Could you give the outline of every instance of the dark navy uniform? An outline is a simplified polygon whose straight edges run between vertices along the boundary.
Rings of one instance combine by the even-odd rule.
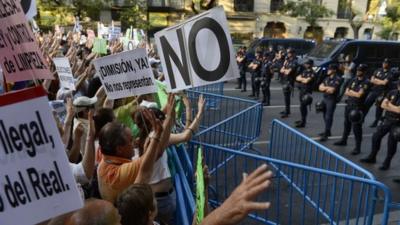
[[[254,69],[253,68],[251,74],[252,74],[251,78],[252,86],[252,93],[251,97],[255,97],[254,96],[258,99],[259,97],[260,87],[261,69],[262,63],[261,59],[257,59],[257,58],[252,61],[252,65],[253,64],[258,66]]]
[[[341,141],[334,143],[336,145],[347,145],[347,140],[352,128],[353,128],[353,132],[355,137],[356,146],[352,153],[354,155],[359,154],[361,149],[362,136],[363,130],[362,132],[362,127],[364,116],[363,118],[362,112],[364,111],[364,107],[365,97],[367,96],[369,87],[369,80],[365,77],[364,73],[363,76],[354,78],[351,80],[347,89],[352,91],[357,92],[363,91],[363,95],[359,98],[349,96],[346,102],[347,104],[345,108],[344,119],[344,129]],[[350,114],[353,110],[357,110],[361,113],[360,117],[360,121],[355,122],[351,121]]]
[[[385,70],[384,71],[381,67],[380,69],[376,70],[374,74],[375,79],[382,80],[382,81],[387,80],[389,80],[388,81],[387,85],[375,85],[371,84],[371,90],[366,99],[365,104],[365,110],[364,115],[366,116],[372,106],[376,101],[379,96],[383,96],[387,93],[390,83],[391,78],[392,80],[392,74],[390,70],[389,69]],[[383,112],[382,108],[378,105],[376,108],[375,120],[372,126],[373,127],[375,127],[378,121],[381,119]]]
[[[306,120],[308,112],[307,107],[308,105],[303,101],[303,97],[307,94],[312,94],[313,86],[313,82],[316,75],[310,64],[310,68],[304,69],[302,73],[299,76],[302,78],[307,79],[311,79],[307,84],[299,82],[297,82],[297,86],[299,90],[300,109],[301,115],[301,120],[297,126],[298,127],[304,127],[306,123]]]
[[[333,122],[333,118],[336,107],[337,99],[339,92],[340,87],[343,79],[336,74],[337,68],[338,67],[332,66],[332,68],[336,68],[335,73],[325,78],[322,83],[327,87],[331,87],[335,89],[334,93],[330,94],[325,92],[323,96],[323,101],[326,105],[326,109],[323,114],[325,125],[325,130],[321,135],[321,141],[325,141],[330,135],[331,137],[331,129]]]
[[[246,76],[247,64],[247,60],[246,55],[242,52],[241,52],[237,55],[242,58],[243,58],[241,62],[238,62],[239,69],[240,75],[238,88],[245,92],[246,91],[247,83]]]
[[[262,101],[263,105],[270,105],[270,96],[271,98],[270,90],[270,86],[271,80],[273,76],[273,66],[272,57],[271,53],[269,53],[267,52],[264,56],[264,58],[261,69],[261,88],[263,96],[263,97]]]
[[[290,69],[290,73],[288,74],[282,74],[282,79],[283,91],[285,106],[285,111],[282,112],[282,118],[287,117],[290,113],[290,101],[291,95],[293,88],[296,75],[297,66],[298,66],[297,60],[295,56],[291,57],[293,58],[287,58],[284,63],[282,68],[286,70]]]
[[[366,158],[361,160],[361,162],[370,163],[376,163],[376,156],[380,149],[381,141],[385,135],[389,133],[388,139],[387,143],[388,147],[387,155],[385,160],[380,168],[382,170],[387,170],[390,166],[391,160],[395,154],[397,149],[397,142],[394,138],[392,132],[393,127],[400,126],[400,114],[390,111],[386,111],[383,122],[378,126],[376,131],[373,135],[372,140],[372,147],[370,155]],[[395,106],[400,106],[400,84],[398,84],[398,89],[390,91],[386,96],[385,99]]]

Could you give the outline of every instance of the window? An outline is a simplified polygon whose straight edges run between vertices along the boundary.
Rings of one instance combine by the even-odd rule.
[[[338,8],[337,13],[337,18],[340,19],[349,19],[351,16],[351,10],[348,4],[348,0],[339,0]]]
[[[272,13],[278,12],[280,9],[284,4],[284,0],[271,0],[270,11]]]
[[[242,12],[253,12],[254,10],[254,0],[234,0],[234,7],[235,11]]]
[[[312,3],[319,5],[323,4],[322,3],[322,0],[312,0]]]
[[[363,45],[361,46],[360,46],[362,50],[362,55],[367,59],[372,59],[377,57],[377,50],[378,50],[377,46],[369,46]]]

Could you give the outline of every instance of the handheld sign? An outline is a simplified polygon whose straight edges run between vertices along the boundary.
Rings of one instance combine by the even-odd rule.
[[[83,203],[77,188],[60,136],[48,103],[47,93],[40,87],[36,87],[0,96],[0,185],[0,220],[2,225],[32,225],[82,207]]]
[[[64,57],[60,57],[62,58],[54,58],[53,61],[56,67],[57,74],[58,74],[61,86],[68,89],[73,90],[75,90],[75,84],[74,79],[68,58]]]
[[[0,5],[6,6],[0,14],[0,63],[6,78],[7,82],[12,82],[35,79],[53,79],[52,75],[43,56],[36,43],[36,40],[26,19],[24,13],[18,0],[0,0]]]
[[[106,91],[108,98],[113,99],[118,99],[138,95],[152,93],[156,92],[155,80],[149,64],[146,49],[142,48],[139,48],[134,50],[99,58],[93,61],[94,65],[99,76]]]
[[[173,27],[165,29],[155,34],[157,48],[160,55],[169,90],[175,91],[221,82],[240,77],[235,59],[235,55],[225,13],[222,7],[216,7]]]
[[[20,0],[22,8],[25,14],[27,19],[30,20],[35,16],[37,15],[36,1],[34,0]]]
[[[93,46],[93,50],[91,50],[95,53],[103,54],[107,54],[107,41],[105,39],[99,38],[95,38],[94,41]]]
[[[196,208],[197,216],[196,218],[197,224],[201,224],[204,218],[205,214],[205,203],[206,205],[205,198],[205,192],[207,187],[205,187],[204,179],[203,166],[203,159],[202,150],[200,146],[198,149],[196,168]]]

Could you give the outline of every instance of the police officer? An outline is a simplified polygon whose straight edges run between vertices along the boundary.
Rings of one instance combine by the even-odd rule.
[[[356,146],[351,154],[356,155],[361,152],[362,132],[363,114],[364,104],[365,98],[368,93],[369,85],[369,81],[366,76],[367,65],[363,64],[360,64],[357,69],[356,73],[356,77],[351,80],[348,87],[346,89],[344,94],[349,97],[346,101],[347,104],[345,109],[344,118],[344,129],[342,137],[340,141],[334,143],[334,145],[343,146],[347,145],[347,139],[349,135],[352,128],[354,133],[356,142]]]
[[[236,59],[238,64],[240,75],[240,77],[238,81],[238,87],[235,89],[241,89],[241,92],[246,92],[247,87],[246,72],[247,67],[246,66],[246,54],[243,48],[241,48],[237,54],[237,55]]]
[[[251,76],[252,90],[252,94],[248,96],[250,97],[256,97],[257,100],[259,97],[260,81],[261,73],[262,57],[262,53],[257,51],[255,59],[252,61],[248,67],[251,71]]]
[[[367,115],[369,110],[374,103],[375,103],[379,96],[384,96],[388,90],[390,82],[392,78],[392,74],[390,70],[389,61],[388,59],[384,59],[383,63],[382,64],[382,68],[376,70],[372,76],[370,80],[372,86],[369,94],[366,99],[365,104],[365,116]],[[370,127],[376,127],[383,114],[383,109],[378,105],[377,104],[376,109],[375,120],[371,125]]]
[[[270,85],[273,74],[273,63],[272,61],[276,53],[269,51],[268,52],[264,52],[262,65],[261,72],[261,88],[263,96],[262,103],[265,107],[266,106],[270,105],[270,95],[271,97],[270,90]]]
[[[307,106],[312,103],[307,101],[306,97],[310,97],[312,101],[311,97],[313,86],[313,82],[315,78],[315,72],[312,67],[314,63],[312,59],[308,59],[304,64],[304,69],[301,74],[296,77],[297,85],[299,89],[300,109],[301,115],[301,119],[302,120],[294,122],[296,123],[296,127],[301,128],[305,127],[307,114],[308,113]]]
[[[285,106],[285,110],[281,112],[281,118],[287,118],[290,113],[290,101],[291,95],[293,88],[298,64],[294,49],[290,48],[287,51],[287,57],[283,64],[283,65],[280,71],[282,76],[282,87],[284,98]]]
[[[382,165],[379,169],[382,170],[387,170],[390,166],[391,160],[396,152],[397,148],[397,141],[394,137],[394,128],[400,126],[400,81],[397,84],[397,89],[389,92],[386,96],[381,105],[381,106],[386,112],[384,117],[384,121],[378,126],[376,131],[372,137],[372,147],[371,152],[368,157],[360,160],[361,162],[368,163],[376,163],[376,156],[380,149],[381,141],[386,134],[389,133],[387,144],[388,145],[387,149],[388,149],[386,157]]]
[[[336,108],[337,97],[339,93],[340,86],[343,80],[337,75],[338,66],[335,64],[329,64],[327,72],[327,76],[319,86],[319,91],[324,93],[323,99],[326,109],[323,114],[324,118],[325,126],[325,131],[320,134],[320,141],[326,141],[331,134],[331,129],[333,121],[334,112]]]

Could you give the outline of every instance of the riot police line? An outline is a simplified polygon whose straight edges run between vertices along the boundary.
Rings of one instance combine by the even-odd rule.
[[[325,126],[324,131],[319,134],[321,142],[329,139],[337,103],[344,99],[346,104],[344,115],[344,127],[342,138],[333,144],[339,146],[345,146],[352,129],[354,134],[356,143],[351,155],[357,155],[361,153],[363,127],[366,117],[373,105],[375,105],[375,118],[370,127],[376,127],[372,140],[371,152],[367,157],[359,160],[364,163],[376,163],[376,156],[379,151],[382,138],[388,134],[387,145],[388,149],[386,157],[380,168],[382,170],[388,170],[392,159],[396,151],[397,144],[400,140],[400,93],[399,70],[390,66],[390,59],[384,59],[381,67],[370,73],[371,69],[365,64],[356,65],[351,60],[351,56],[343,56],[336,62],[329,65],[323,77],[319,77],[313,68],[313,59],[305,59],[301,65],[295,54],[295,50],[291,48],[278,48],[276,52],[273,46],[264,51],[256,51],[254,60],[247,53],[245,47],[241,47],[237,53],[237,62],[239,67],[240,75],[237,88],[243,92],[247,92],[246,72],[251,73],[251,92],[250,97],[261,101],[264,106],[269,106],[271,98],[270,88],[271,80],[276,79],[281,82],[285,108],[281,113],[281,118],[288,118],[291,112],[290,102],[295,87],[299,89],[299,95],[301,119],[295,122],[297,129],[306,127],[308,112],[311,108],[313,100],[312,94],[314,90],[323,93],[323,99],[315,103],[316,112],[322,114]]]

